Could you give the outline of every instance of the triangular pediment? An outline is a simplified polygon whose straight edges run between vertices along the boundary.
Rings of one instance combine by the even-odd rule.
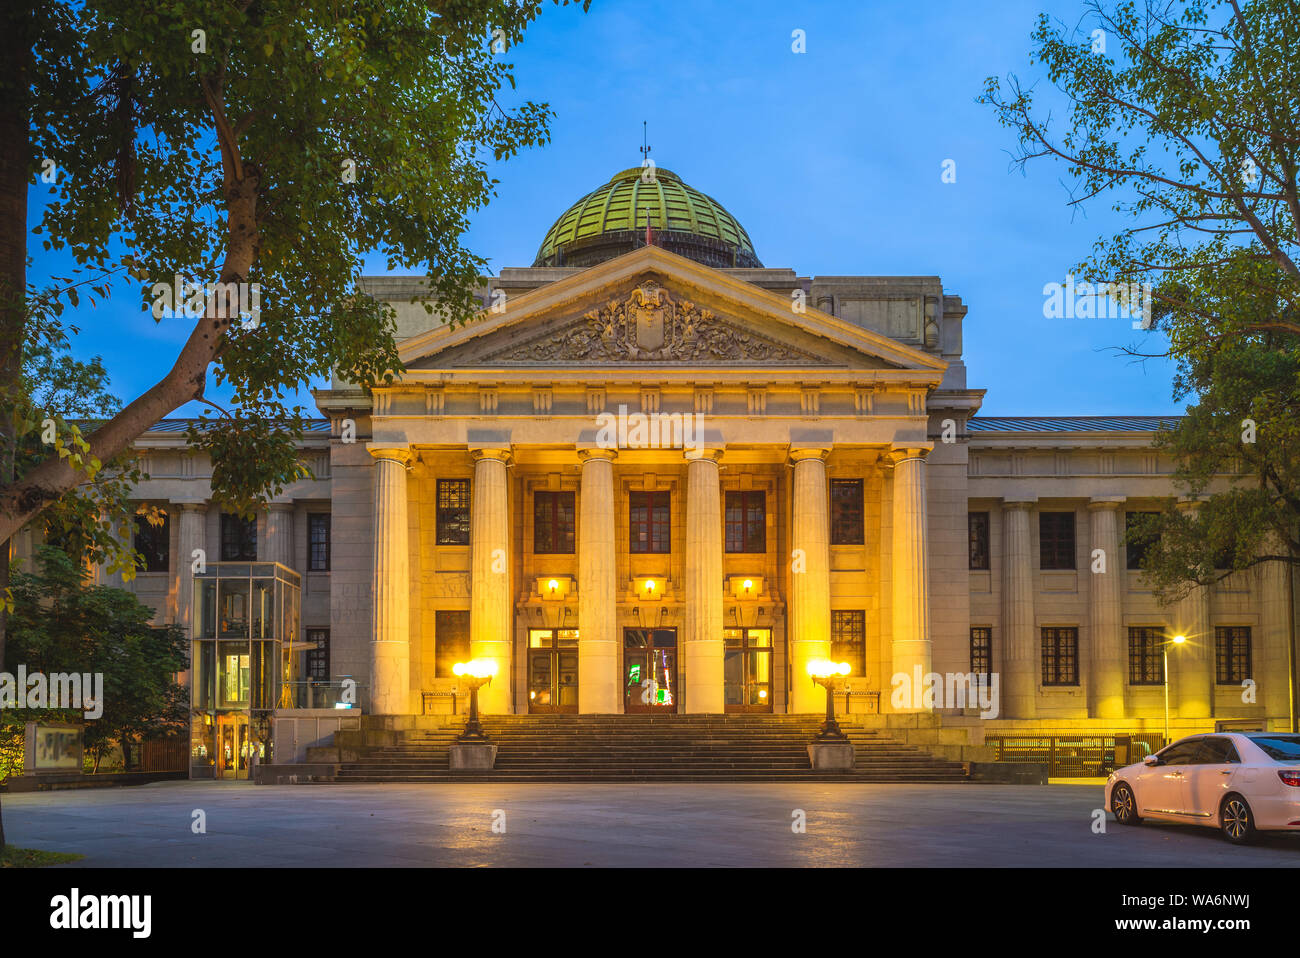
[[[760,367],[942,371],[946,364],[934,356],[809,307],[797,307],[787,298],[655,247],[646,247],[508,300],[501,311],[484,310],[477,319],[459,329],[438,328],[403,342],[400,351],[408,370],[672,366],[693,367]]]

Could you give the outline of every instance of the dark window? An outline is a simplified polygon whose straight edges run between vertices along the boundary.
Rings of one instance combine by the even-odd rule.
[[[331,518],[329,513],[309,513],[308,518],[308,571],[327,571],[330,567],[330,532]]]
[[[1163,685],[1165,679],[1164,675],[1163,658],[1165,638],[1164,629],[1151,627],[1132,627],[1128,629],[1129,637],[1129,684],[1134,685]]]
[[[1300,736],[1274,734],[1262,736],[1252,736],[1250,740],[1255,745],[1261,749],[1271,758],[1279,762],[1293,762],[1300,761]]]
[[[761,491],[728,491],[725,495],[725,550],[729,553],[761,553],[766,551],[765,542],[765,493]]]
[[[1251,628],[1242,626],[1215,627],[1216,658],[1216,684],[1239,685],[1244,681],[1252,678],[1251,643]]]
[[[544,554],[573,554],[575,550],[575,494],[571,492],[550,492],[540,491],[534,493],[534,552]]]
[[[257,519],[246,519],[239,516],[223,513],[221,517],[221,561],[257,561]]]
[[[169,572],[169,520],[166,511],[159,514],[161,521],[157,524],[149,521],[149,517],[137,514],[134,518],[135,525],[133,547],[139,555],[138,568],[145,572]]]
[[[977,675],[991,676],[992,670],[992,629],[988,627],[971,627],[970,632],[970,671]]]
[[[1136,570],[1141,568],[1143,560],[1149,548],[1151,543],[1137,534],[1136,525],[1143,517],[1157,515],[1157,513],[1145,512],[1127,512],[1125,518],[1125,530],[1127,569]]]
[[[1044,512],[1039,515],[1040,529],[1040,568],[1047,570],[1067,570],[1076,568],[1075,547],[1075,512]]]
[[[1189,765],[1196,764],[1201,744],[1199,740],[1194,740],[1187,742],[1177,743],[1158,753],[1162,765]]]
[[[436,526],[437,545],[468,545],[470,541],[470,481],[466,479],[439,479],[437,485]]]
[[[470,630],[470,613],[466,611],[436,611],[435,616],[435,676],[439,678],[454,678],[453,668],[456,663],[469,661],[471,657]]]
[[[990,569],[989,560],[989,512],[970,512],[968,516],[969,548],[969,569],[974,570],[986,570]]]
[[[1201,740],[1201,748],[1196,760],[1197,764],[1229,764],[1240,763],[1240,759],[1236,749],[1231,740],[1223,737],[1214,736]]]
[[[831,479],[830,484],[830,532],[832,545],[855,545],[864,543],[864,526],[863,479]]]
[[[1042,653],[1042,685],[1047,686],[1073,686],[1078,684],[1078,629],[1074,627],[1054,627],[1041,629]]]
[[[307,655],[307,678],[313,681],[328,681],[330,676],[329,629],[306,629],[305,638],[308,644],[314,643],[316,647],[308,650]]]
[[[833,661],[849,663],[851,677],[863,677],[865,670],[865,611],[859,610],[844,611],[840,610],[831,610],[831,655]]]
[[[668,553],[670,549],[670,494],[666,492],[632,492],[629,498],[629,548],[632,553]]]

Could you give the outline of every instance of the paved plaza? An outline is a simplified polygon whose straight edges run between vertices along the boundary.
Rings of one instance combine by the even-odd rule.
[[[74,867],[295,866],[321,867],[408,866],[1135,866],[1300,866],[1300,836],[1266,837],[1248,849],[1230,846],[1212,830],[1186,826],[1121,827],[1108,818],[1105,835],[1092,833],[1093,813],[1102,801],[1099,786],[1072,784],[1041,786],[798,784],[535,785],[531,784],[260,786],[171,781],[147,786],[10,795],[4,798],[5,832],[13,845],[85,854]],[[204,814],[206,835],[192,832],[196,809]],[[796,834],[797,809],[806,817],[806,832]]]

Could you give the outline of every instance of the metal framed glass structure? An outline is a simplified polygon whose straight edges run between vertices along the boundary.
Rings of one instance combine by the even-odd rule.
[[[301,576],[278,562],[219,562],[195,575],[193,600],[191,700],[191,778],[248,779],[256,762],[272,762],[271,721],[275,709],[294,706],[284,698],[292,695],[305,660],[306,644],[300,640]]]

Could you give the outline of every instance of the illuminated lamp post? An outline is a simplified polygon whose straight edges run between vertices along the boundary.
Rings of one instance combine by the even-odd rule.
[[[1162,649],[1163,653],[1164,701],[1164,736],[1167,745],[1170,736],[1169,729],[1169,667],[1168,650],[1170,645],[1183,645],[1187,640],[1185,635],[1179,634],[1172,637],[1172,639],[1164,644]]]
[[[849,675],[850,669],[849,663],[837,663],[824,660],[813,660],[808,663],[807,670],[813,682],[826,688],[826,718],[814,740],[818,742],[848,742],[847,737],[839,727],[834,714],[834,694],[837,688],[843,687],[843,677]]]
[[[466,663],[455,663],[452,673],[470,686],[470,715],[464,730],[458,737],[457,741],[463,743],[484,744],[490,741],[479,720],[478,695],[480,687],[491,682],[497,671],[497,664],[495,660],[487,659],[477,659]]]

